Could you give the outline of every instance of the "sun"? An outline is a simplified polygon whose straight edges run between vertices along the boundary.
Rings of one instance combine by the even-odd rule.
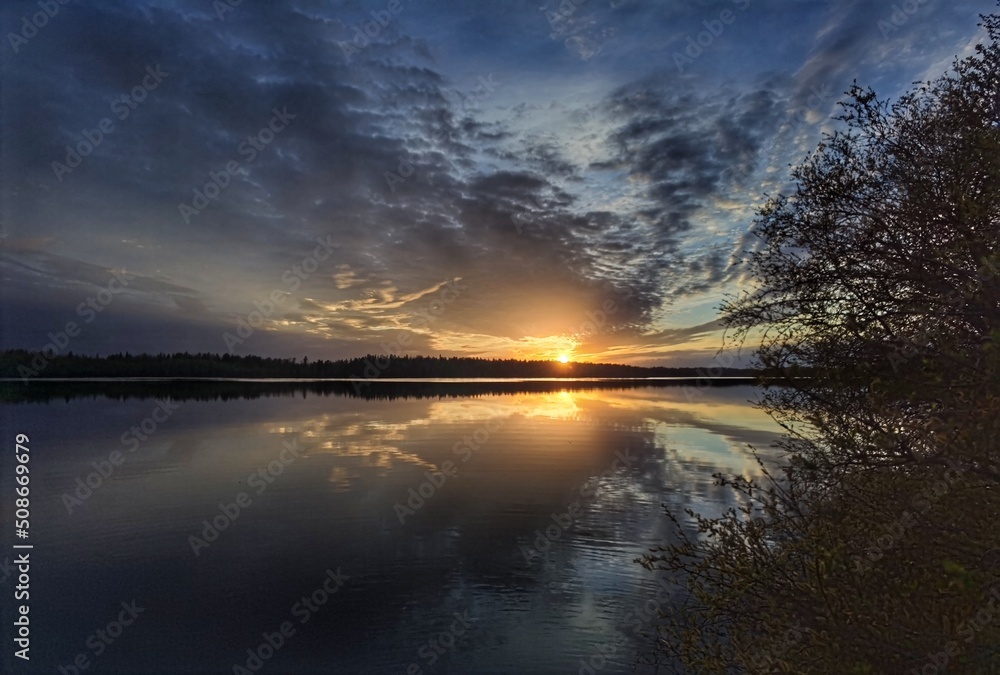
[[[570,358],[567,354],[563,354],[558,357],[558,361],[561,363],[565,364],[569,362]]]

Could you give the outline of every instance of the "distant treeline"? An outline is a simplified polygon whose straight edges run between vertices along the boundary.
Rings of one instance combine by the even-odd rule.
[[[744,379],[714,379],[701,382],[687,379],[667,380],[639,380],[527,381],[521,380],[444,382],[429,380],[410,382],[397,382],[389,380],[369,380],[363,381],[335,380],[296,382],[269,380],[246,381],[185,379],[152,381],[122,380],[96,382],[83,380],[61,381],[37,379],[28,387],[18,381],[0,382],[0,404],[31,403],[80,399],[109,399],[113,400],[146,399],[181,401],[221,401],[269,398],[343,397],[371,400],[475,398],[481,396],[585,391],[676,390],[687,400],[693,400],[695,392],[706,386],[722,388],[747,384]]]
[[[353,378],[370,380],[381,378],[493,378],[586,377],[615,378],[680,377],[753,377],[755,370],[713,367],[699,368],[642,367],[614,364],[582,363],[564,364],[552,361],[448,357],[368,355],[364,357],[336,360],[311,360],[206,353],[140,354],[119,353],[106,356],[50,355],[24,350],[0,351],[0,377],[28,380],[35,378],[145,377],[182,378]]]

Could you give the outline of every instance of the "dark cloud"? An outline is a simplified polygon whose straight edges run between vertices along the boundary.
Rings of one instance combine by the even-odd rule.
[[[135,282],[80,336],[78,350],[223,350],[221,335],[274,293],[283,300],[243,351],[333,357],[368,353],[403,335],[417,352],[506,354],[591,345],[609,355],[647,358],[652,342],[709,341],[714,312],[704,303],[742,280],[730,255],[753,242],[746,237],[754,194],[783,180],[773,173],[818,138],[818,126],[851,78],[869,76],[893,92],[967,42],[974,30],[974,10],[989,11],[991,2],[929,3],[886,38],[876,25],[888,9],[861,2],[755,2],[681,74],[672,55],[733,2],[647,3],[632,0],[529,3],[405,2],[387,24],[370,24],[382,3],[293,0],[241,4],[221,15],[204,0],[93,0],[68,4],[16,52],[7,37],[3,76],[3,309],[12,328],[1,332],[0,347],[37,347],[118,269],[135,273]],[[39,11],[32,0],[10,0],[1,9],[4,34],[20,32],[23,18]],[[463,290],[429,320],[420,321],[444,283],[458,279]],[[613,300],[616,310],[597,336],[581,335],[588,315]],[[195,204],[196,191],[211,192],[208,203],[185,216],[179,206]],[[278,131],[268,130],[277,110],[289,115]],[[669,317],[676,309],[693,328],[676,328]],[[85,149],[77,166],[66,146]]]

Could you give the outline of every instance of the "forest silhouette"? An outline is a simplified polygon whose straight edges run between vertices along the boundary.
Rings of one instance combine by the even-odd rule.
[[[644,367],[616,364],[586,363],[565,363],[541,360],[494,359],[465,357],[373,355],[341,360],[315,360],[204,353],[141,354],[117,353],[102,357],[68,354],[49,356],[43,353],[24,350],[10,350],[0,353],[0,378],[16,378],[26,382],[36,378],[126,378],[130,377],[175,378],[332,378],[370,381],[382,378],[554,378],[753,377],[754,371],[747,369],[713,367],[705,368]]]

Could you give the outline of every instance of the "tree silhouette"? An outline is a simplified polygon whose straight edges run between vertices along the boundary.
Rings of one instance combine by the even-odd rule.
[[[335,360],[286,359],[245,355],[198,353],[151,354],[113,354],[103,358],[70,354],[52,357],[28,350],[0,351],[0,377],[15,378],[28,382],[36,378],[130,377],[210,378],[347,378],[364,382],[384,378],[511,378],[589,377],[593,378],[706,377],[705,370],[697,368],[643,367],[615,364],[579,363],[570,371],[562,364],[552,361],[369,354],[363,357]],[[751,377],[755,374],[749,369],[712,368],[712,376]]]
[[[1000,621],[970,624],[968,618],[1000,599],[1000,447],[1000,273],[1000,14],[982,18],[989,40],[944,77],[918,87],[890,106],[865,89],[853,86],[839,118],[844,128],[827,137],[814,154],[793,171],[795,193],[771,199],[759,213],[754,230],[761,243],[747,258],[756,286],[723,305],[728,334],[737,344],[760,338],[756,354],[764,375],[787,383],[764,391],[762,404],[786,429],[787,460],[778,473],[762,481],[719,477],[742,497],[744,506],[718,519],[695,517],[701,537],[684,537],[642,559],[647,567],[668,570],[691,591],[663,624],[660,645],[693,672],[761,672],[880,673],[941,671],[983,673],[1000,669]]]

